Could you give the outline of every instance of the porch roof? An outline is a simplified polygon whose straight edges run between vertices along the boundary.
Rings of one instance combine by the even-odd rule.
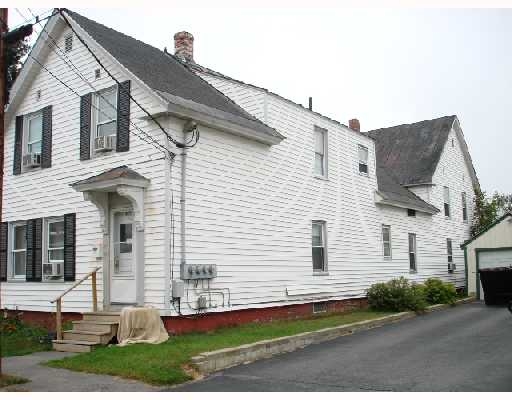
[[[127,185],[139,187],[147,187],[150,181],[140,174],[124,165],[103,172],[97,175],[72,183],[70,186],[78,191],[97,190],[104,190],[110,187],[120,185]]]

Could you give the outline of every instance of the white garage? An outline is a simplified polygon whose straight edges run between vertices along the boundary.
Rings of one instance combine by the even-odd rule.
[[[480,270],[484,271],[491,268],[506,267],[512,266],[512,214],[508,213],[503,216],[487,228],[466,242],[461,247],[465,252],[466,286],[468,289],[468,294],[474,294],[480,299],[485,300],[485,294],[480,281]],[[512,292],[512,287],[509,291]]]

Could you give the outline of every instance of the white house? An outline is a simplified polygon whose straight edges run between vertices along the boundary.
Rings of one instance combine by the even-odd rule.
[[[115,310],[129,303],[157,307],[171,331],[191,322],[176,316],[200,314],[201,318],[243,320],[311,312],[360,301],[371,284],[401,276],[420,282],[433,275],[461,287],[465,286],[464,257],[459,245],[468,239],[474,190],[478,183],[458,119],[454,116],[361,133],[356,119],[351,121],[350,127],[312,111],[267,90],[232,79],[193,62],[193,36],[184,32],[175,35],[176,55],[162,51],[65,9],[50,18],[13,87],[6,115],[5,168],[0,253],[1,301],[6,308],[45,313],[55,310],[50,302],[93,268],[99,267],[99,295],[104,310]],[[64,297],[63,312],[83,312],[91,309],[89,279]]]

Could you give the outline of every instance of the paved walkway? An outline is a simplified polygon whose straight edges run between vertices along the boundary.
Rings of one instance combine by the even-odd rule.
[[[343,337],[272,358],[232,368],[213,375],[203,380],[182,385],[173,389],[177,391],[512,391],[512,341],[509,336],[512,331],[512,316],[506,308],[489,307],[477,302],[428,314],[397,323]]]
[[[45,392],[49,391],[68,392],[74,391],[83,392],[99,391],[106,392],[115,392],[160,391],[164,388],[151,386],[140,382],[123,379],[117,377],[69,371],[64,369],[52,368],[40,365],[40,363],[51,360],[58,359],[74,355],[74,353],[56,352],[41,352],[23,356],[11,357],[3,358],[3,369],[6,374],[14,375],[30,379],[29,383],[9,386],[3,390],[8,391],[28,391]]]

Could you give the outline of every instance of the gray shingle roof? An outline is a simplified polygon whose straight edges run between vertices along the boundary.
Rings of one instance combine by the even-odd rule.
[[[252,129],[256,129],[268,135],[282,137],[278,132],[247,112],[196,74],[190,71],[172,56],[167,53],[147,44],[87,18],[73,11],[65,10],[67,14],[87,32],[94,40],[114,57],[126,68],[152,89],[167,93],[232,115],[246,127]]]
[[[377,166],[377,171],[378,191],[385,200],[395,204],[399,204],[407,208],[431,213],[433,214],[439,212],[440,210],[420,198],[411,191],[397,183],[391,175],[387,171],[385,167]]]
[[[134,180],[138,180],[148,182],[148,179],[141,175],[135,171],[123,165],[103,172],[97,175],[75,182],[70,186],[76,186],[86,184],[96,183],[109,181],[122,178]]]
[[[375,141],[376,149],[377,165],[382,167],[402,185],[409,185],[425,183],[430,183],[456,116],[446,116],[441,118],[374,130],[367,132]]]

